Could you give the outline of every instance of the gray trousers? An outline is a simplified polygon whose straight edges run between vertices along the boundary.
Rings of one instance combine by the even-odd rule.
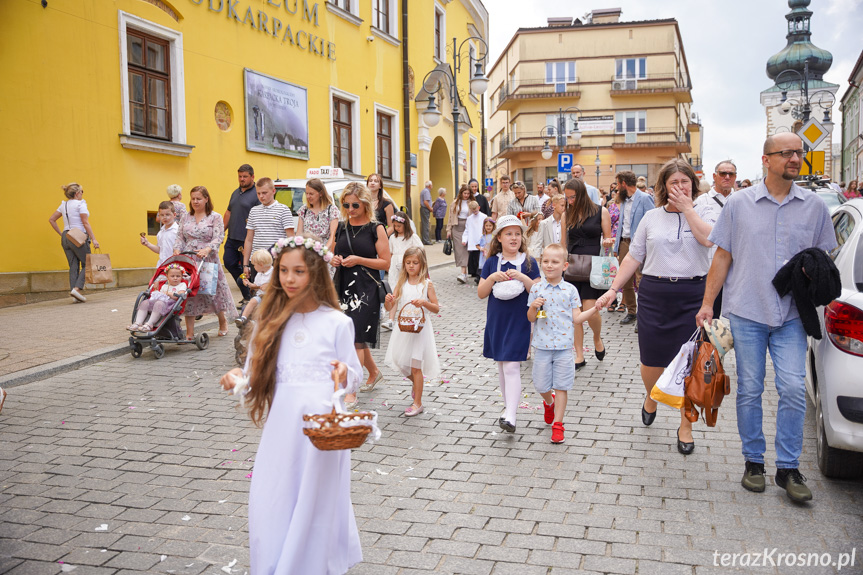
[[[85,283],[85,273],[86,255],[91,253],[89,240],[80,247],[74,245],[67,237],[65,230],[61,237],[61,245],[65,253],[69,266],[69,272],[70,290],[75,288],[82,289]]]
[[[431,211],[424,206],[421,206],[420,212],[421,218],[421,237],[422,243],[427,244],[431,243],[430,236],[430,219]]]

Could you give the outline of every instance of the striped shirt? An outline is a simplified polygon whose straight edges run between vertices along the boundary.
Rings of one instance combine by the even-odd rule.
[[[290,208],[275,200],[268,206],[261,204],[251,207],[245,229],[255,231],[252,248],[252,252],[261,249],[268,249],[279,239],[286,237],[286,229],[294,229],[293,217]]]

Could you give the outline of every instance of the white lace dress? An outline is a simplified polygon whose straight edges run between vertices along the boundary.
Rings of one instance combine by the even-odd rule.
[[[397,327],[399,310],[409,301],[420,298],[427,299],[427,287],[430,280],[425,280],[417,285],[404,284],[400,298],[395,307],[395,323],[386,353],[385,361],[390,367],[406,376],[410,376],[411,368],[419,368],[422,372],[425,380],[434,379],[440,377],[440,366],[435,341],[430,311],[425,310],[425,321],[424,328],[418,333],[403,332]],[[409,305],[406,313],[410,310],[419,311]]]
[[[337,359],[349,365],[348,391],[356,392],[362,373],[354,346],[354,329],[351,319],[340,312],[324,307],[312,312],[293,315],[283,333],[277,360],[275,394],[271,410],[266,420],[254,466],[249,499],[249,526],[251,571],[253,575],[343,574],[363,559],[350,495],[351,450],[319,451],[302,432],[304,414],[330,412],[333,389],[330,362]]]

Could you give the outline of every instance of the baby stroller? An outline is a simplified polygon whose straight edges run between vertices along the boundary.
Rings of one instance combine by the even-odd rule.
[[[199,288],[199,272],[204,259],[197,263],[189,256],[196,256],[195,252],[183,252],[185,253],[167,258],[157,269],[146,290],[140,293],[136,300],[132,315],[133,324],[141,303],[148,299],[153,291],[158,291],[167,280],[166,275],[166,267],[171,263],[179,264],[184,270],[184,280],[188,288],[174,303],[171,309],[163,316],[159,318],[152,331],[134,331],[129,338],[130,354],[135,358],[141,357],[145,344],[152,349],[156,359],[161,359],[165,353],[164,343],[184,344],[193,342],[185,339],[185,334],[181,328],[179,318],[183,312],[187,298],[196,295]],[[209,342],[209,335],[205,332],[201,332],[194,338],[194,344],[201,350],[207,349]]]

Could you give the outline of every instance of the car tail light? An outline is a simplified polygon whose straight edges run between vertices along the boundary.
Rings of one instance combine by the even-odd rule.
[[[863,357],[863,311],[854,306],[839,301],[835,301],[828,305],[825,311],[825,325],[828,336],[833,344],[842,351],[857,356]]]

